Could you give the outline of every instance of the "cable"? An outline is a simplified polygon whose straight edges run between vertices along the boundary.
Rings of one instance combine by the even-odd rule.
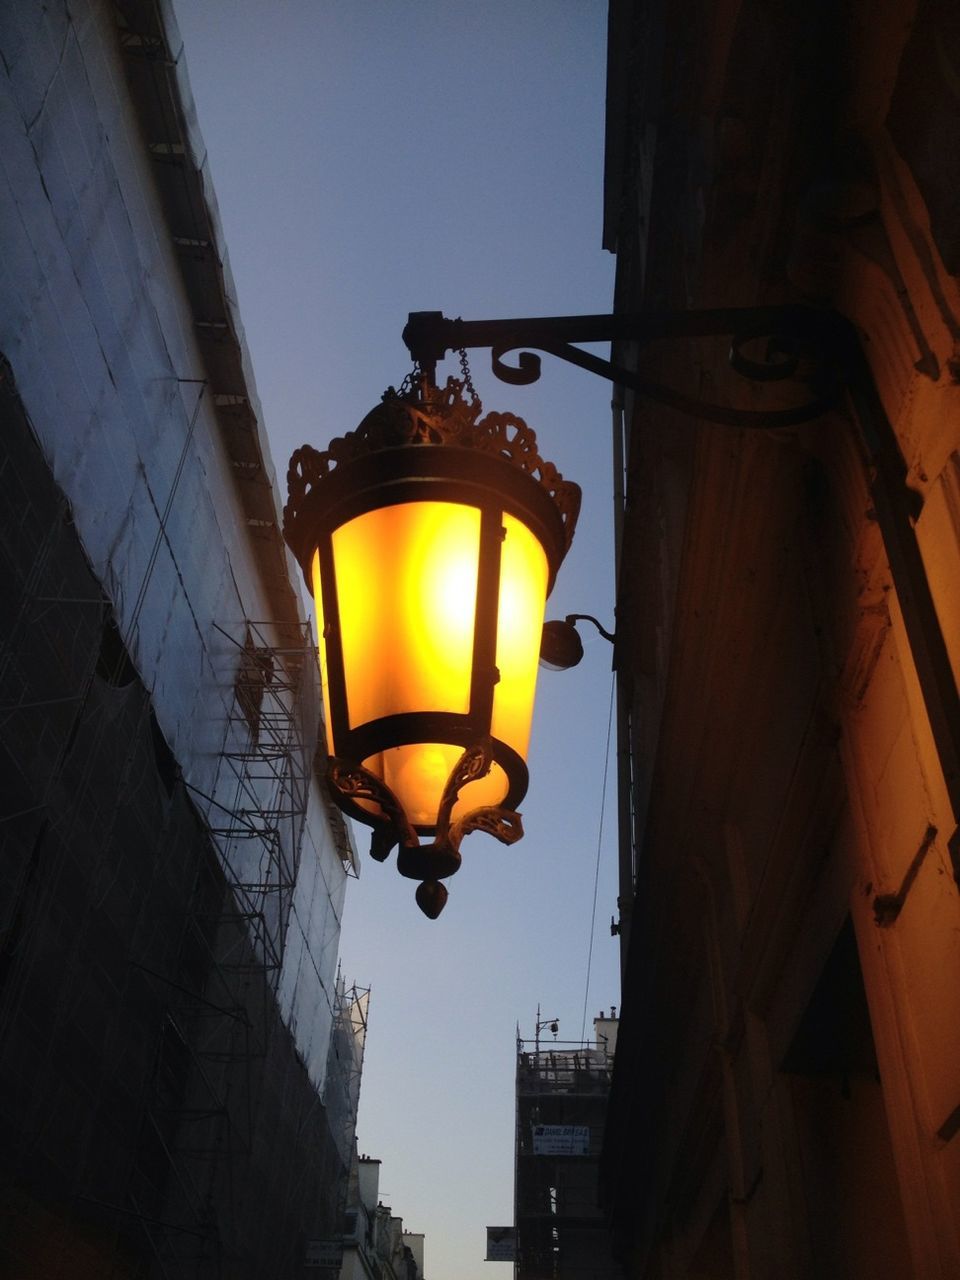
[[[598,831],[595,873],[590,933],[580,1040],[584,1042],[595,930],[599,876],[609,761],[614,706],[615,674],[611,677],[611,688],[604,762],[604,767]]]

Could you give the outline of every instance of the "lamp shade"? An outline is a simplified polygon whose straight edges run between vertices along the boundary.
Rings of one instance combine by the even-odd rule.
[[[324,454],[305,446],[291,458],[284,530],[316,603],[330,783],[341,808],[374,828],[373,853],[381,858],[396,843],[401,844],[400,870],[422,879],[439,879],[459,866],[457,847],[464,831],[480,826],[509,841],[520,831],[515,810],[527,788],[527,757],[545,601],[571,539],[579,505],[579,489],[538,456],[533,431],[512,415],[481,414],[479,401],[463,399],[463,384],[452,378],[442,390],[428,384],[405,395],[390,391],[354,432],[332,443]],[[420,846],[420,836],[435,836],[434,846]]]

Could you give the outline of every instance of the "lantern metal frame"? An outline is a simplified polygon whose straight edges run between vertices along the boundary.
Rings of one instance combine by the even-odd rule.
[[[438,914],[447,896],[438,881],[454,873],[460,865],[459,844],[466,832],[481,828],[507,844],[519,839],[523,831],[517,808],[529,784],[526,762],[510,745],[491,736],[490,727],[498,674],[496,662],[503,515],[512,515],[534,535],[544,550],[548,568],[547,595],[571,541],[579,509],[580,489],[539,456],[533,431],[515,415],[491,413],[480,419],[480,400],[464,398],[464,382],[451,378],[443,389],[420,377],[398,392],[391,389],[355,431],[333,441],[324,453],[303,445],[290,459],[284,533],[312,592],[312,557],[319,555],[332,753],[326,776],[338,803],[347,814],[372,827],[371,854],[381,862],[399,843],[398,868],[405,876],[423,881],[417,900],[428,915]],[[477,587],[468,711],[415,711],[389,715],[351,728],[333,549],[333,533],[349,521],[374,510],[412,502],[443,502],[468,506],[480,511]],[[388,785],[361,762],[398,746],[435,742],[463,748],[446,784],[434,823],[413,823]],[[454,822],[451,812],[463,787],[487,773],[497,763],[507,778],[507,794],[499,805],[476,807]],[[420,836],[434,836],[433,844],[420,844]],[[363,806],[362,800],[377,806],[377,813]]]

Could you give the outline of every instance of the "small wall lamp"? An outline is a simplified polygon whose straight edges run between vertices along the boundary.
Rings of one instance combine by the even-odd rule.
[[[579,621],[590,621],[600,634],[612,644],[615,643],[615,635],[605,629],[594,616],[582,614],[568,614],[562,621],[554,620],[544,623],[543,627],[540,652],[540,665],[549,670],[566,670],[578,664],[583,656],[583,645],[575,624]]]

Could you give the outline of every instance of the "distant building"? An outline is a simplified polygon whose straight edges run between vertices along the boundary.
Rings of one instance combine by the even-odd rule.
[[[380,1201],[379,1178],[381,1160],[355,1155],[351,1175],[343,1241],[343,1260],[339,1280],[424,1280],[424,1234],[404,1231],[402,1220]]]
[[[0,16],[0,760],[0,1272],[33,1280],[86,1276],[251,1277],[300,1274],[305,1240],[338,1234],[352,1150],[368,996],[337,979],[340,915],[355,852],[320,780],[315,649],[279,530],[279,504],[171,6],[155,0],[12,0]]]
[[[599,1280],[621,1274],[611,1258],[606,1222],[600,1206],[598,1172],[618,1027],[616,1010],[594,1019],[595,1038],[592,1043],[544,1041],[539,1038],[517,1042],[515,1208],[515,1275],[518,1280]],[[495,1243],[493,1252],[488,1244],[488,1258],[494,1261],[505,1256]]]

